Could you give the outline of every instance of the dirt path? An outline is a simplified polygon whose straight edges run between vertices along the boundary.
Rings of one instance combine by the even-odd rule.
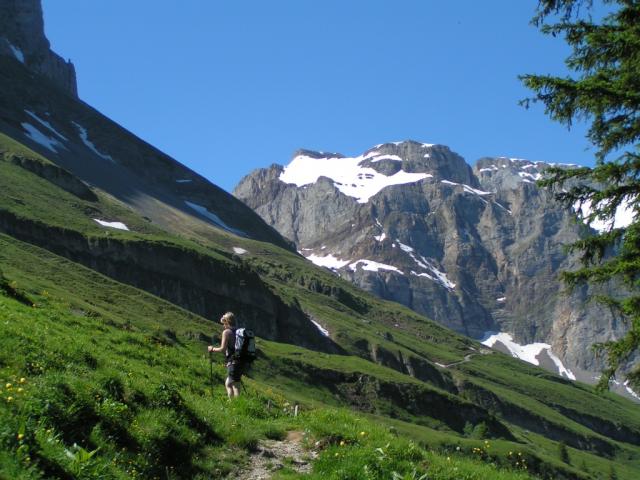
[[[288,433],[286,438],[280,441],[274,440],[264,440],[259,443],[256,453],[252,453],[248,467],[233,478],[240,480],[271,480],[273,473],[285,467],[292,469],[299,473],[310,473],[312,466],[311,462],[318,455],[314,452],[305,450],[302,445],[302,433],[293,431]]]
[[[468,362],[475,356],[478,355],[484,355],[493,353],[491,350],[487,349],[483,349],[478,352],[472,353],[465,355],[464,359],[459,361],[448,364],[443,364],[437,363],[435,364],[442,368],[447,368]]]

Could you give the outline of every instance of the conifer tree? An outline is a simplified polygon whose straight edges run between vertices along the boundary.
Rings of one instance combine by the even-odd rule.
[[[565,61],[572,75],[566,77],[529,74],[520,77],[524,84],[534,92],[534,96],[520,102],[527,108],[531,102],[541,102],[550,117],[570,128],[575,121],[584,121],[589,125],[587,137],[595,149],[595,168],[550,168],[541,184],[554,189],[559,199],[581,211],[584,222],[591,224],[596,221],[607,226],[604,230],[582,239],[569,246],[569,251],[581,252],[582,266],[579,270],[562,273],[570,288],[583,283],[600,284],[616,279],[623,282],[628,293],[623,298],[599,297],[600,301],[617,310],[628,324],[627,333],[620,339],[595,345],[596,351],[606,354],[607,366],[601,378],[600,387],[606,388],[618,369],[640,347],[640,143],[640,0],[601,0],[596,11],[593,0],[540,0],[536,14],[532,21],[544,34],[562,37],[573,50]],[[626,227],[614,218],[624,210],[633,218]],[[640,373],[637,367],[628,377],[637,385],[640,381]],[[601,10],[608,12],[600,19],[594,19]]]

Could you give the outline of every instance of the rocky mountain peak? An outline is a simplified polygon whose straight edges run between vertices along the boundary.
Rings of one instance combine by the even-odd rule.
[[[553,194],[535,183],[551,164],[507,157],[482,158],[471,168],[462,157],[445,146],[408,141],[376,145],[356,158],[300,151],[287,166],[256,170],[242,180],[233,193],[257,212],[268,223],[294,243],[303,256],[376,295],[403,304],[455,330],[478,339],[510,338],[513,345],[543,345],[559,361],[548,362],[551,370],[568,377],[590,381],[603,365],[588,348],[590,344],[620,336],[624,330],[616,317],[587,300],[601,291],[584,289],[565,294],[558,273],[575,268],[578,260],[564,251],[564,245],[580,238],[584,230],[574,210],[556,201]]]
[[[318,151],[301,148],[301,149],[296,150],[292,156],[292,161],[298,157],[307,157],[315,159],[334,158],[346,158],[343,154],[332,152]]]
[[[77,97],[76,75],[74,66],[70,61],[66,61],[50,49],[50,44],[44,33],[44,24],[41,0],[0,0],[0,54],[12,57],[27,67],[31,71],[46,77],[58,87],[74,97]]]
[[[537,180],[541,179],[544,171],[551,166],[560,166],[566,168],[575,168],[577,165],[569,164],[555,164],[539,161],[532,161],[518,158],[498,157],[485,157],[478,160],[473,169],[483,189],[494,192],[505,190],[511,190],[519,187],[522,183],[529,184],[534,184]]]
[[[471,168],[462,157],[443,145],[436,145],[409,140],[402,142],[379,144],[356,156],[349,157],[339,153],[332,153],[302,149],[295,152],[289,164],[284,167],[273,165],[268,169],[259,171],[244,178],[236,188],[239,197],[254,196],[258,186],[266,181],[276,180],[283,185],[295,185],[296,187],[317,186],[324,190],[336,190],[347,196],[357,199],[357,203],[368,203],[370,199],[389,186],[413,185],[424,180],[428,182],[446,182],[477,188],[479,184]]]

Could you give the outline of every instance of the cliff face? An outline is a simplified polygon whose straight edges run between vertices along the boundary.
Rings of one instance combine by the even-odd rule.
[[[70,61],[66,61],[50,49],[50,44],[45,35],[41,0],[0,0],[0,54],[10,56],[21,62],[31,71],[46,77],[58,87],[74,97],[77,97],[76,75],[74,66]]]
[[[592,382],[603,365],[589,349],[593,343],[621,336],[625,326],[608,310],[588,300],[597,292],[584,288],[567,294],[558,276],[561,271],[577,267],[577,259],[564,253],[564,246],[588,232],[571,209],[558,204],[551,193],[534,184],[547,164],[504,158],[481,159],[473,169],[447,147],[409,141],[377,146],[355,158],[300,151],[286,168],[276,165],[251,173],[240,182],[233,193],[259,213],[271,225],[294,242],[305,257],[385,299],[395,300],[445,325],[474,338],[486,338],[496,332],[508,332],[519,345],[543,342],[549,346],[538,352],[536,361],[554,371]]]

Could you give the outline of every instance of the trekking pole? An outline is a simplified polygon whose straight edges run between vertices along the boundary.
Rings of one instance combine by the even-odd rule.
[[[213,363],[212,352],[209,351],[210,374],[210,383],[211,395],[213,398],[214,394],[214,389],[213,370]]]
[[[242,388],[246,395],[249,396],[249,391],[248,391],[246,386],[244,382],[245,381],[240,381]]]

